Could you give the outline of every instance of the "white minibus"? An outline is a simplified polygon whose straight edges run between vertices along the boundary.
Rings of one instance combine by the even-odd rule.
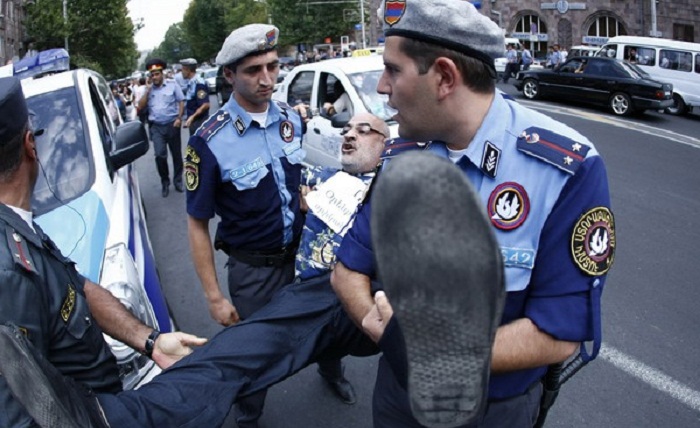
[[[665,110],[669,113],[680,115],[688,113],[693,107],[700,106],[700,44],[657,38],[629,36],[618,36],[609,39],[597,55],[605,55],[634,62],[638,65],[654,79],[672,84],[674,92],[674,106]]]

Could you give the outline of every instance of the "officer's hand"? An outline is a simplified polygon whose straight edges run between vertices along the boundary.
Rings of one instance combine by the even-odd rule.
[[[189,334],[181,332],[175,332],[173,333],[164,333],[157,337],[153,351],[152,358],[160,368],[165,369],[169,367],[173,364],[192,352],[192,346],[201,346],[207,342],[207,338],[202,338]]]
[[[173,124],[174,127],[176,128],[180,128],[182,124],[182,120],[180,118],[176,118]]]
[[[185,122],[184,127],[189,128],[191,125],[193,121],[193,116],[189,116]]]
[[[393,310],[384,292],[379,290],[374,297],[375,304],[367,315],[362,319],[362,330],[376,343],[378,343],[382,336],[387,325],[393,315]]]
[[[219,300],[210,302],[209,305],[210,314],[215,321],[224,326],[236,324],[240,319],[236,309],[227,299],[223,298]]]
[[[304,103],[299,103],[292,108],[299,114],[302,119],[302,121],[306,123],[307,122],[311,119],[312,113],[309,105]]]

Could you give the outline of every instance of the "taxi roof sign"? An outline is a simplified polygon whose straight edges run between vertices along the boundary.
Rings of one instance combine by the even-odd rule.
[[[378,47],[372,47],[361,49],[357,49],[352,52],[352,57],[358,57],[376,55],[380,55],[384,52],[384,47],[380,46]]]
[[[14,73],[17,78],[21,79],[49,73],[55,73],[69,70],[69,54],[65,49],[61,48],[42,51],[35,55],[27,57],[13,64]]]

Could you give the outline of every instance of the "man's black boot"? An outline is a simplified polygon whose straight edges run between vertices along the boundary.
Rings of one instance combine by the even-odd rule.
[[[356,403],[356,393],[351,383],[345,378],[342,369],[338,376],[333,376],[326,374],[319,366],[318,372],[343,403],[351,405]]]
[[[163,183],[162,186],[162,197],[164,198],[168,196],[169,194],[169,183]]]
[[[15,325],[0,325],[0,375],[4,378],[16,400],[24,407],[37,424],[43,428],[108,428],[109,424],[106,421],[96,397],[91,391],[75,382],[71,378],[64,376],[39,353]]]
[[[382,348],[387,361],[407,361],[408,376],[405,382],[413,415],[421,425],[434,428],[444,428],[468,425],[480,417],[486,407],[492,344],[501,318],[505,295],[503,263],[499,248],[484,206],[463,172],[448,160],[423,152],[402,154],[391,161],[379,177],[372,196],[371,228],[379,278],[383,285],[405,344],[405,349]],[[395,367],[393,373],[406,372],[406,367]]]

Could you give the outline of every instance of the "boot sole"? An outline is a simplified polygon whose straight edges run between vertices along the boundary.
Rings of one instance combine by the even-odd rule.
[[[482,203],[463,173],[448,160],[424,152],[404,154],[392,160],[378,180],[372,202],[371,230],[379,274],[404,337],[408,362],[408,391],[413,415],[423,425],[434,428],[447,428],[465,425],[475,421],[482,413],[486,405],[492,344],[501,318],[505,296],[503,263],[499,248]]]

